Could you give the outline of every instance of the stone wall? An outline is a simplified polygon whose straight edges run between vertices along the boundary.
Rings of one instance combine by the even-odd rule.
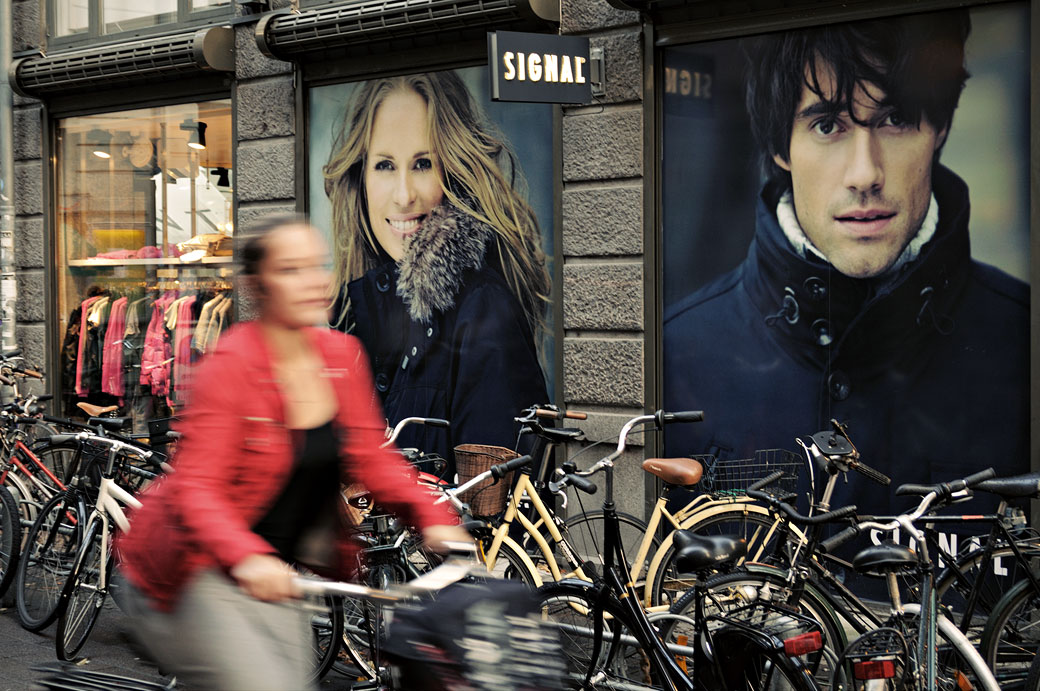
[[[646,396],[644,383],[643,196],[643,64],[642,29],[638,13],[616,10],[604,0],[568,0],[562,4],[562,33],[591,37],[591,46],[605,49],[605,95],[591,106],[565,108],[562,127],[563,172],[562,209],[563,216],[564,402],[568,407],[590,412],[590,420],[581,424],[590,440],[615,440],[624,421],[643,412]],[[616,498],[620,510],[643,516],[644,478],[638,464],[642,457],[642,438],[635,438],[635,448],[616,465]],[[585,454],[579,466],[584,468],[603,453]]]
[[[42,160],[43,114],[41,102],[15,95],[13,119],[15,171],[15,261],[17,288],[16,317],[16,339],[28,363],[42,367],[46,365],[46,321],[49,310],[45,294],[46,281],[44,268],[47,264],[44,215],[44,168]],[[15,0],[12,5],[12,45],[15,52],[39,47],[42,36],[39,0]],[[45,384],[34,382],[30,385],[40,394],[45,390]]]

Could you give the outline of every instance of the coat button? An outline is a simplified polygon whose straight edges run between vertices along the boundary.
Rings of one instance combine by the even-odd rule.
[[[833,337],[830,330],[830,323],[825,319],[817,319],[812,323],[811,328],[813,337],[817,345],[822,347],[829,346],[833,341]]]
[[[375,282],[377,290],[384,293],[388,291],[390,287],[390,278],[387,272],[381,272],[376,278]]]
[[[830,374],[827,381],[829,392],[833,399],[839,401],[844,401],[851,395],[851,382],[847,374],[842,371],[838,370]]]
[[[433,329],[432,327],[428,327],[426,331],[426,336],[428,337],[432,337],[433,333]]]
[[[827,287],[823,279],[814,276],[809,278],[804,281],[803,285],[809,297],[815,301],[823,301],[827,296]]]
[[[387,375],[381,372],[376,375],[375,380],[375,385],[378,391],[382,392],[386,392],[388,388],[389,381]]]

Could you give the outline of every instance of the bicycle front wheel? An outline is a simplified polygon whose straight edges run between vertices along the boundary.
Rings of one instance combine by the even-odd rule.
[[[1028,686],[1027,680],[1032,662],[1040,645],[1040,595],[1029,580],[1023,579],[1014,585],[997,604],[987,622],[982,635],[981,653],[994,674],[1002,689],[1037,691],[1037,686]]]
[[[20,621],[23,627],[31,631],[39,631],[53,622],[58,615],[61,592],[73,568],[82,540],[82,523],[74,496],[59,493],[44,506],[29,532],[23,553],[18,565],[16,581],[16,605]]]
[[[604,559],[603,551],[605,530],[605,514],[601,509],[570,516],[565,523],[565,539],[575,552],[581,563],[592,562],[602,570]],[[635,517],[622,512],[618,512],[619,531],[626,559],[634,560],[644,539],[649,525]],[[655,536],[651,536],[651,542],[646,556],[647,560],[660,549],[661,540]],[[641,574],[648,564],[644,563],[639,565],[638,574]],[[631,563],[625,566],[627,573],[631,571]]]
[[[1002,688],[993,680],[993,676],[982,657],[953,623],[940,616],[936,624],[936,638],[935,655],[936,677],[934,688],[940,691],[959,691],[963,689],[979,689],[985,691],[997,691]],[[902,631],[907,642],[911,661],[910,670],[923,685],[923,681],[917,673],[926,661],[917,659],[917,654],[920,626],[920,606],[915,603],[907,603],[903,605],[906,614],[887,624]]]
[[[60,614],[55,635],[55,646],[58,659],[66,661],[73,659],[87,640],[99,616],[107,594],[107,583],[102,582],[102,565],[106,570],[106,575],[111,573],[112,560],[108,549],[102,550],[102,527],[98,523],[86,538],[77,562],[61,594]]]
[[[656,675],[650,666],[650,658],[632,633],[633,629],[627,614],[616,600],[609,597],[598,611],[594,602],[595,592],[576,584],[566,583],[549,583],[537,591],[541,619],[558,630],[567,669],[568,688],[581,689],[588,674],[601,677],[595,689],[626,689],[655,688]],[[595,654],[595,630],[597,616],[602,627],[602,639],[599,651]]]
[[[13,581],[21,548],[22,533],[20,517],[16,503],[9,491],[4,487],[0,485],[0,598],[2,598]]]

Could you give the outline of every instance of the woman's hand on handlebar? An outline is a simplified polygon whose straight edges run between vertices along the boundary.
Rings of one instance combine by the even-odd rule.
[[[246,557],[230,568],[230,575],[247,594],[258,600],[274,602],[300,597],[302,593],[293,580],[296,574],[290,565],[274,555],[256,553]]]
[[[451,547],[446,543],[473,543],[473,538],[467,530],[457,525],[432,525],[422,531],[424,544],[427,548],[440,554],[450,553]]]

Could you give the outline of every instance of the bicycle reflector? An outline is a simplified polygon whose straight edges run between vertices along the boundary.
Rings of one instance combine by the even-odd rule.
[[[868,660],[864,661],[855,662],[853,666],[853,672],[855,680],[889,679],[895,677],[896,670],[894,660]]]
[[[822,637],[819,631],[807,632],[784,640],[784,650],[786,655],[793,657],[802,655],[820,650],[822,647]]]

